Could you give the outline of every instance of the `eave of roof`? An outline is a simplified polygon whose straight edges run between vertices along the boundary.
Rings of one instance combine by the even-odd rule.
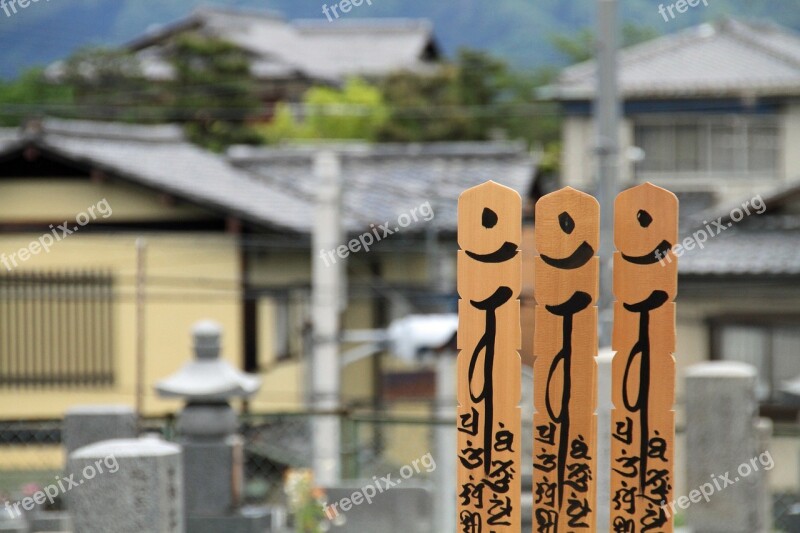
[[[770,276],[800,277],[800,231],[747,231],[735,229],[712,237],[704,244],[702,249],[696,247],[684,254],[678,261],[680,275],[687,276],[731,277],[750,278]]]
[[[75,162],[141,186],[166,193],[227,216],[232,216],[264,228],[295,233],[310,233],[311,225],[307,214],[312,212],[312,206],[303,200],[261,182],[248,173],[230,165],[225,159],[188,143],[177,126],[146,126],[47,119],[14,141],[0,146],[0,156],[7,155],[31,145],[60,159]]]
[[[310,199],[314,196],[313,183],[301,178],[309,174],[315,155],[321,150],[331,150],[341,156],[343,182],[346,193],[343,199],[344,211],[352,220],[346,227],[356,232],[368,229],[370,224],[384,223],[427,203],[434,208],[437,231],[455,232],[457,198],[466,189],[492,179],[517,190],[523,197],[527,197],[532,187],[536,162],[523,143],[510,142],[490,143],[452,143],[367,145],[363,143],[335,143],[265,148],[236,147],[228,151],[230,162],[252,172],[271,185],[291,190],[294,196]],[[406,235],[425,231],[425,225],[419,224],[403,230]]]
[[[698,278],[708,277],[732,279],[755,279],[761,277],[777,276],[791,278],[800,276],[800,217],[793,215],[782,216],[776,213],[787,203],[800,197],[800,183],[795,182],[787,185],[781,185],[762,195],[752,195],[739,201],[717,205],[689,217],[687,230],[683,232],[683,237],[696,241],[692,235],[702,232],[708,236],[708,225],[713,232],[702,245],[686,252],[679,261],[680,275]],[[737,208],[745,218],[737,222],[731,216]],[[749,215],[744,210],[747,203]],[[762,200],[756,204],[755,199]]]
[[[138,53],[156,46],[176,34],[191,29],[206,30],[235,44],[254,57],[253,75],[271,80],[304,78],[336,83],[353,74],[369,76],[384,75],[393,70],[408,69],[424,71],[430,61],[440,57],[439,47],[434,37],[432,23],[426,19],[368,19],[344,20],[331,24],[324,20],[301,20],[289,21],[271,12],[255,12],[213,8],[197,10],[188,17],[151,31],[129,43],[127,48]]]
[[[216,14],[221,14],[231,16],[239,16],[249,18],[255,17],[278,21],[285,21],[284,17],[277,11],[239,8],[230,8],[222,6],[200,6],[187,16],[168,23],[150,28],[141,35],[126,43],[123,47],[133,51],[137,51],[157,43],[162,40],[175,34],[186,30],[200,27],[207,22],[207,18]]]
[[[663,36],[622,50],[619,57],[621,91],[625,99],[726,97],[787,96],[800,95],[800,36],[775,24],[746,23],[732,19],[724,19],[714,24],[704,24],[673,34]],[[681,61],[701,61],[697,58],[692,59],[692,46],[718,42],[717,46],[740,50],[741,54],[750,54],[754,67],[771,64],[771,75],[757,74],[749,71],[724,78],[711,76],[704,80],[701,76],[688,84],[679,66]],[[593,99],[595,92],[596,61],[591,60],[564,69],[556,83],[541,89],[539,94],[543,98],[566,101]],[[652,80],[640,79],[648,70],[644,67],[660,59],[669,60],[667,66],[681,73],[672,79],[662,67],[651,74]],[[633,68],[639,68],[638,77],[628,79],[626,75]],[[709,73],[716,69],[715,64],[700,68],[700,72]]]

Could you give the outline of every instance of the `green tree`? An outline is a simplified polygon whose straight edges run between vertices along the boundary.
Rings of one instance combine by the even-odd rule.
[[[274,143],[290,139],[357,139],[369,141],[377,141],[378,134],[389,118],[389,113],[380,90],[359,78],[350,78],[341,89],[329,87],[315,87],[308,90],[304,96],[302,108],[306,114],[303,120],[297,119],[289,104],[278,104],[272,123],[258,129],[268,142]]]
[[[74,100],[72,109],[58,115],[81,118],[137,122],[149,119],[156,121],[163,118],[161,114],[147,116],[143,111],[148,105],[158,101],[158,93],[142,74],[139,61],[133,54],[123,49],[94,48],[90,47],[78,50],[61,63],[57,76],[59,84],[74,88]]]
[[[585,28],[571,36],[559,35],[552,36],[551,40],[556,49],[574,63],[582,62],[594,58],[595,34],[593,30]],[[642,26],[628,22],[623,25],[621,43],[622,48],[632,46],[650,40],[661,35],[658,31],[648,26]]]
[[[457,82],[459,73],[455,66],[444,66],[431,73],[419,74],[406,71],[393,74],[383,80],[381,87],[390,110],[391,116],[379,133],[379,139],[383,141],[406,142],[426,142],[446,140],[460,140],[469,138],[469,114],[461,105]]]
[[[191,140],[212,150],[220,151],[232,144],[254,144],[260,142],[260,138],[246,122],[258,114],[260,107],[256,83],[250,72],[250,62],[246,52],[234,44],[215,38],[189,33],[178,37],[171,47],[170,61],[175,71],[175,82],[166,85],[169,110],[167,114],[169,119],[187,122],[186,130]]]
[[[7,82],[0,81],[0,125],[8,127],[18,126],[29,116],[52,113],[56,109],[73,104],[74,99],[74,91],[72,86],[52,83],[45,78],[42,69],[31,69],[22,74],[15,80]]]
[[[595,34],[592,30],[583,28],[574,35],[564,35],[562,34],[554,35],[551,40],[554,47],[572,63],[579,63],[591,59],[594,55]]]
[[[423,74],[404,72],[387,77],[382,86],[392,114],[381,134],[381,140],[404,142],[419,142],[463,140],[484,140],[500,137],[527,140],[532,143],[551,141],[558,137],[558,110],[554,104],[536,102],[536,88],[552,80],[554,76],[552,69],[533,72],[520,72],[512,70],[506,63],[485,52],[461,49],[453,65],[445,65],[435,73]]]

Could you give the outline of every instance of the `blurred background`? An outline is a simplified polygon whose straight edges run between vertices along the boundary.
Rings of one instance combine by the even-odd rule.
[[[439,468],[414,474],[415,483],[435,499],[407,504],[430,519],[431,531],[452,531],[454,515],[455,421],[456,205],[459,193],[491,178],[520,192],[525,206],[523,333],[525,452],[530,457],[533,338],[533,209],[537,198],[566,185],[597,195],[604,180],[617,191],[649,180],[676,193],[681,201],[681,235],[686,237],[718,220],[727,227],[681,257],[677,324],[678,450],[676,494],[687,494],[683,370],[706,361],[741,361],[757,369],[754,413],[771,424],[769,448],[777,466],[768,480],[769,519],[777,530],[799,531],[800,433],[798,426],[800,351],[800,10],[795,2],[736,1],[681,4],[626,0],[610,34],[601,35],[595,2],[437,0],[375,0],[359,4],[284,0],[202,3],[189,0],[62,0],[0,5],[0,340],[0,500],[14,501],[31,488],[47,483],[64,467],[63,417],[70,408],[88,405],[125,405],[135,409],[140,428],[173,438],[181,401],[159,397],[153,386],[192,359],[191,326],[203,318],[221,324],[224,361],[261,381],[259,392],[235,402],[243,443],[244,503],[273,506],[277,528],[305,531],[367,531],[318,518],[316,486],[345,487],[392,472],[431,452]],[[594,60],[601,43],[620,46],[618,61]],[[315,475],[287,492],[287,479],[310,472]],[[53,234],[47,251],[32,245]],[[619,81],[604,86],[602,72]]]

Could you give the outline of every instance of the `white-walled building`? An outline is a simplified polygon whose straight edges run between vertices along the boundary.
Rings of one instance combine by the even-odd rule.
[[[679,193],[705,193],[709,199],[733,200],[800,179],[800,64],[800,36],[780,26],[727,19],[714,24],[705,24],[624,49],[619,56],[619,81],[624,104],[621,132],[620,171],[622,185],[629,185],[649,181]],[[549,88],[551,95],[560,101],[564,112],[562,174],[565,185],[590,189],[593,177],[595,131],[591,115],[596,83],[596,64],[592,60],[565,69],[556,84]],[[630,156],[633,146],[644,151],[644,159],[638,163]]]
[[[781,393],[786,381],[800,375],[800,35],[778,25],[747,22],[728,19],[664,36],[623,50],[619,54],[619,85],[623,101],[620,131],[620,189],[648,181],[677,193],[681,202],[681,235],[694,248],[680,257],[680,288],[677,305],[678,422],[682,424],[683,376],[688,365],[708,360],[735,360],[753,364],[759,371],[758,395],[762,414],[776,421],[776,435],[770,447],[781,467],[773,472],[771,484],[776,491],[797,491],[800,486],[800,469],[796,434],[790,429],[799,412]],[[596,62],[590,61],[567,68],[544,93],[560,102],[564,114],[560,184],[595,192],[595,126],[592,115],[596,83]],[[693,235],[703,229],[708,240],[698,245]]]

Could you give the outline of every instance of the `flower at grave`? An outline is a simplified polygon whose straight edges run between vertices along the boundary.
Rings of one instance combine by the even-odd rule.
[[[25,497],[32,497],[36,493],[42,490],[38,484],[34,483],[28,483],[23,485],[21,489],[22,492]]]
[[[319,487],[316,487],[312,489],[311,494],[312,497],[319,502],[324,502],[326,498],[326,494],[325,490]]]
[[[300,533],[320,533],[324,515],[322,509],[325,499],[324,491],[314,486],[312,470],[306,469],[290,469],[286,474],[284,490],[287,495],[289,506],[294,516],[295,532]]]
[[[292,510],[295,510],[302,505],[305,493],[309,490],[313,474],[310,470],[304,469],[291,469],[287,471],[285,478],[284,490],[288,498],[289,505]]]

